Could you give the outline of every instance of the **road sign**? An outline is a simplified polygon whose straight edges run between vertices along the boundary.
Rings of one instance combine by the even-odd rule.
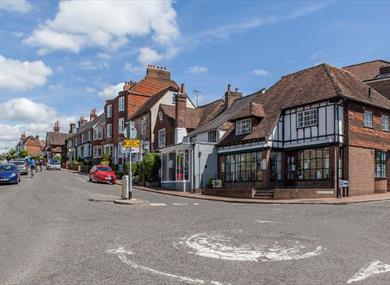
[[[140,140],[132,139],[125,139],[123,142],[123,147],[128,149],[131,148],[139,148],[141,144],[141,141]]]

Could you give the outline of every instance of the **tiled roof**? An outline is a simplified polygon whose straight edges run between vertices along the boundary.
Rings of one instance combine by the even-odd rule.
[[[48,132],[47,132],[47,146],[56,145],[60,146],[65,145],[65,140],[68,138],[69,134],[67,133]]]
[[[374,79],[379,75],[379,70],[381,67],[390,66],[390,62],[383,60],[372,60],[374,61],[365,62],[348,66],[343,67],[343,69],[348,71],[352,73],[361,80],[364,81]]]
[[[232,104],[228,109],[224,109],[220,114],[208,122],[203,124],[195,130],[188,134],[191,136],[213,130],[221,126],[236,116],[241,117],[241,114],[245,113],[247,109],[250,109],[250,105],[255,98],[254,94],[252,95],[246,96],[239,99],[235,100]]]
[[[202,126],[208,122],[216,116],[220,112],[224,105],[223,100],[217,100],[208,104],[200,106],[195,109],[190,108],[186,108],[186,128],[191,129],[196,129]],[[175,110],[175,106],[160,104],[161,110],[170,118],[174,120],[176,111]]]
[[[369,86],[360,80],[351,73],[342,69],[337,68],[328,64],[321,64],[283,77],[275,84],[263,94],[255,96],[254,102],[262,105],[265,112],[265,117],[261,119],[257,125],[254,125],[250,134],[239,136],[235,136],[232,127],[219,145],[228,145],[237,143],[248,142],[254,140],[263,139],[268,136],[276,124],[283,109],[285,109],[334,98],[343,98],[390,110],[390,101],[372,88],[369,97]]]
[[[166,88],[161,91],[157,94],[149,98],[142,106],[142,107],[137,110],[130,118],[130,120],[132,120],[150,111],[151,108],[166,94],[169,90],[176,91],[177,91],[177,88],[171,86],[171,87]]]
[[[178,91],[178,85],[172,80],[153,78],[155,77],[146,76],[146,77],[135,84],[129,89],[127,91],[130,93],[148,96],[152,96],[161,91],[170,87],[174,88]]]

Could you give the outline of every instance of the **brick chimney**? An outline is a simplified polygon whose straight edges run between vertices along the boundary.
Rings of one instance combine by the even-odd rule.
[[[79,123],[79,127],[81,127],[88,122],[84,117],[80,117]]]
[[[35,136],[36,140],[39,140],[41,138],[39,137],[41,136],[37,135]]]
[[[23,142],[26,138],[26,136],[25,132],[22,132],[20,140],[21,139]]]
[[[74,134],[76,131],[76,124],[74,123],[70,123],[69,132],[70,134]]]
[[[187,135],[186,124],[186,110],[187,96],[186,96],[184,84],[181,84],[180,89],[180,90],[177,94],[175,100],[175,144],[180,144],[183,140],[183,138]]]
[[[165,67],[156,66],[151,64],[148,64],[147,70],[146,73],[146,78],[151,77],[149,78],[154,78],[164,80],[169,80],[171,79],[171,75],[169,70]]]
[[[97,118],[96,109],[97,108],[95,108],[91,110],[90,117],[90,121],[92,121]]]
[[[243,97],[242,91],[241,93],[238,88],[235,88],[235,91],[232,91],[231,88],[231,84],[228,84],[227,86],[227,90],[225,93],[225,108],[229,108],[235,100],[236,100]]]
[[[59,121],[55,122],[55,123],[53,128],[54,132],[59,133],[60,131]]]

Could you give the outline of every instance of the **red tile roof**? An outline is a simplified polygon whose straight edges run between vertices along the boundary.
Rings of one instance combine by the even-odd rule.
[[[175,81],[171,80],[161,79],[148,76],[145,77],[145,78],[134,84],[127,91],[130,93],[141,95],[150,96],[152,96],[161,91],[170,87],[174,88],[178,91],[178,86]]]
[[[372,60],[374,61],[370,61],[343,67],[343,69],[348,71],[355,75],[358,78],[363,81],[374,79],[379,75],[379,71],[381,67],[390,66],[390,62],[383,60]]]

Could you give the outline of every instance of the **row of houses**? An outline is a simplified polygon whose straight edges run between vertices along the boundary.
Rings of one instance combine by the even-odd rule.
[[[121,92],[114,99],[105,101],[104,111],[99,117],[93,109],[88,120],[81,118],[77,125],[71,124],[67,140],[67,156],[69,160],[78,159],[98,161],[105,152],[109,156],[120,172],[127,158],[122,149],[125,128],[129,124],[137,130],[137,138],[142,141],[141,150],[135,150],[131,158],[137,160],[146,152],[158,152],[161,156],[161,184],[163,188],[184,191],[194,191],[200,189],[206,194],[251,198],[283,198],[336,197],[341,182],[349,187],[342,195],[355,195],[387,192],[390,186],[388,153],[390,146],[389,118],[390,114],[390,63],[381,59],[340,68],[325,63],[284,76],[267,90],[263,89],[245,96],[237,89],[233,90],[229,84],[223,98],[198,107],[188,97],[183,84],[179,85],[171,79],[171,74],[166,68],[149,65],[144,78],[138,82],[126,82]]]

